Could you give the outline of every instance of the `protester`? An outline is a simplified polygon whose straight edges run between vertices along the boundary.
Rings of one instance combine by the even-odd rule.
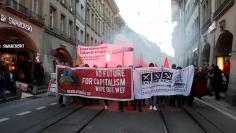
[[[231,65],[229,60],[226,60],[226,63],[224,64],[223,71],[222,71],[226,79],[226,83],[224,87],[225,87],[225,90],[223,91],[226,91],[228,87],[229,80],[230,70],[230,65]]]
[[[156,104],[157,106],[157,96],[152,96],[150,99],[150,105],[149,110],[152,110],[156,111],[157,109]],[[154,67],[154,65],[155,64],[151,63],[150,62],[149,67]]]
[[[145,103],[145,99],[134,99],[134,108],[136,111],[137,107],[137,103],[138,105],[138,111],[141,112],[142,112],[142,101],[144,100]],[[139,67],[135,67],[135,70],[137,68],[141,68],[143,66],[137,66]],[[144,103],[144,105],[145,105],[145,104]]]
[[[6,98],[6,94],[7,86],[7,81],[5,75],[6,75],[5,72],[5,66],[4,62],[0,57],[0,96],[5,102]]]
[[[169,96],[169,105],[171,106],[175,106],[175,102],[176,96]],[[176,64],[172,64],[172,68],[171,66],[172,69],[176,69]]]
[[[87,104],[88,98],[82,97],[81,98],[83,105],[83,106],[87,106]],[[85,67],[89,68],[90,66],[88,64],[84,64],[84,68]],[[89,102],[91,102],[90,99]]]
[[[187,99],[187,102],[189,106],[192,106],[192,104],[194,100],[195,93],[197,85],[197,80],[196,82],[197,77],[198,69],[199,68],[195,67],[194,76],[192,85],[190,93]]]
[[[214,91],[213,88],[213,70],[215,65],[213,63],[208,69],[208,77],[210,80],[209,94],[210,96],[214,95],[211,93]]]
[[[125,102],[123,101],[118,101],[119,109],[120,112],[124,112],[124,106]],[[119,65],[116,67],[119,68],[123,66]]]
[[[177,100],[177,104],[179,109],[184,105],[186,97],[182,95],[177,95],[173,97],[177,97],[173,100],[177,99],[175,100]],[[181,72],[182,68],[183,67],[178,66],[177,69],[178,70],[180,70]]]
[[[107,110],[108,108],[108,100],[104,100],[104,109]],[[106,63],[105,68],[107,68],[108,64],[107,65]]]
[[[36,67],[35,76],[38,82],[37,81],[38,84],[36,85],[42,85],[43,84],[44,76],[44,69],[41,62],[37,63],[36,62]]]
[[[6,89],[7,83],[5,78],[4,75],[3,71],[0,69],[0,96],[5,102],[6,98]]]
[[[221,87],[222,87],[222,72],[219,68],[218,66],[214,66],[213,73],[213,78],[212,76],[213,80],[213,88],[215,92],[215,98],[216,100],[220,100],[220,95],[219,95]]]

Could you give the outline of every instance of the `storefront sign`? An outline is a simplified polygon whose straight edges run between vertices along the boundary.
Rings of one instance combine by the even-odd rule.
[[[24,48],[24,44],[0,44],[0,48]]]
[[[132,100],[133,98],[133,87],[132,72],[131,68],[99,68],[95,69],[91,68],[72,68],[64,66],[58,66],[57,64],[57,73],[58,93],[60,94],[72,96],[78,96],[90,98],[104,99],[122,101]]]
[[[32,26],[29,25],[22,22],[11,17],[8,17],[3,14],[1,14],[1,16],[0,21],[4,23],[7,23],[16,27],[20,28],[29,32],[32,32]]]

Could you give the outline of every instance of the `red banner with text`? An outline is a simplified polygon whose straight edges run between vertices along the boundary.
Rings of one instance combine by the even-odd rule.
[[[72,68],[58,65],[57,68],[58,93],[60,94],[72,96],[78,96],[90,98],[113,100],[122,101],[133,100],[133,98],[132,69],[127,67],[123,68],[92,68],[80,67]]]

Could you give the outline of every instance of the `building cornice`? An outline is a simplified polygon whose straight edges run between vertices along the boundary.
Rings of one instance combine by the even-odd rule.
[[[113,9],[114,14],[119,13],[119,9],[115,1],[113,0],[106,0],[109,5],[110,5],[111,9],[112,11]]]

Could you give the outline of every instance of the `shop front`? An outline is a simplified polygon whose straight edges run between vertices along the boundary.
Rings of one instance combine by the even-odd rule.
[[[216,59],[216,63],[219,67],[222,71],[224,66],[224,65],[228,60],[229,62],[231,57],[232,45],[233,37],[232,33],[227,30],[224,30],[220,35],[217,41],[215,51],[216,49],[215,53]]]
[[[25,18],[25,17],[19,15],[14,12],[9,12],[8,10],[4,10],[4,8],[0,10],[0,59],[4,61],[4,63],[8,66],[9,70],[13,76],[13,80],[21,82],[28,84],[32,84],[31,83],[36,80],[38,80],[43,77],[42,76],[38,76],[39,74],[39,70],[42,74],[43,70],[43,65],[42,67],[40,57],[45,53],[42,53],[42,39],[43,27],[39,26]]]
[[[39,52],[33,40],[32,40],[23,32],[17,29],[8,27],[1,27],[0,30],[0,46],[1,48],[0,53],[0,57],[8,67],[13,76],[13,79],[17,81],[23,82],[28,84],[35,80],[36,80],[37,77],[35,72],[39,65],[39,60],[37,60],[38,56],[39,56]]]

